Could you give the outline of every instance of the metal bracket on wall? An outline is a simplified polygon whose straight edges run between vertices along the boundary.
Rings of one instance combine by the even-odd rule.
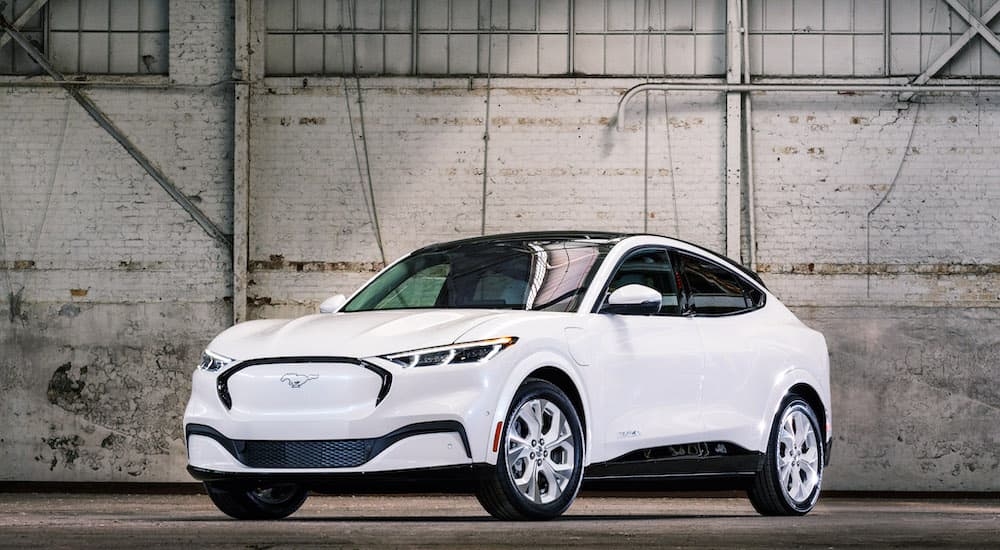
[[[17,44],[21,46],[32,59],[55,80],[61,82],[64,89],[91,117],[99,126],[109,133],[164,190],[204,229],[207,234],[231,250],[233,246],[232,236],[224,232],[166,177],[164,173],[139,149],[131,141],[96,105],[86,94],[71,83],[65,83],[65,78],[37,48],[13,25],[0,12],[0,26]],[[0,2],[0,11],[5,3]]]

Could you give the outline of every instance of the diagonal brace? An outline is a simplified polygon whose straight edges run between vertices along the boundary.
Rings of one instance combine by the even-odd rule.
[[[956,0],[945,0],[952,9],[971,26],[920,75],[912,83],[918,85],[924,84],[957,55],[960,50],[978,34],[982,36],[993,48],[1000,52],[1000,40],[985,24],[992,21],[1000,12],[1000,0],[996,1],[991,8],[984,12],[981,19],[971,14],[966,7]]]
[[[27,7],[16,19],[12,24],[14,28],[18,30],[22,29],[27,22],[43,7],[47,4],[49,0],[35,0],[32,4]],[[5,32],[0,32],[0,48],[3,48],[11,39],[11,35]],[[5,3],[0,1],[0,11],[4,8]]]
[[[95,122],[111,135],[162,188],[204,229],[206,233],[231,250],[233,245],[231,236],[225,233],[167,178],[165,174],[140,150],[128,138],[96,105],[90,98],[75,85],[65,82],[65,77],[51,63],[21,32],[15,28],[0,13],[0,29],[5,29],[8,35],[28,53],[31,58],[51,76],[61,83],[63,87],[91,117]]]

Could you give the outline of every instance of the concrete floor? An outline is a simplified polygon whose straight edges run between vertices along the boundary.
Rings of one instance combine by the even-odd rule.
[[[921,547],[1000,548],[1000,500],[888,500],[824,498],[814,512],[803,518],[766,518],[757,516],[744,498],[635,498],[583,496],[561,520],[537,523],[512,523],[493,520],[483,512],[474,498],[463,496],[312,496],[298,513],[283,521],[241,522],[226,518],[202,495],[124,495],[0,493],[0,548],[143,547],[198,548],[206,546],[234,548],[313,547],[448,548],[606,547],[785,548],[797,547],[838,548],[861,547],[917,548]]]

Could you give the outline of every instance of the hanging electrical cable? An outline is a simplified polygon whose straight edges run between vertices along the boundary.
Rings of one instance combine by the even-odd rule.
[[[347,18],[351,25],[351,39],[352,51],[351,68],[355,83],[358,106],[358,112],[362,147],[360,153],[358,147],[358,139],[354,127],[350,104],[350,95],[346,77],[342,80],[347,108],[348,119],[359,177],[363,186],[362,193],[372,226],[376,242],[383,266],[387,264],[387,258],[384,247],[378,215],[370,165],[363,105],[363,98],[357,58],[357,39],[356,0],[344,3],[349,14]],[[342,65],[346,65],[346,57],[344,53],[343,33],[340,33]],[[367,193],[363,187],[367,186]]]
[[[908,138],[893,178],[888,188],[885,193],[874,207],[867,212],[866,219],[866,296],[870,298],[871,286],[872,263],[871,260],[871,219],[874,213],[885,204],[887,200],[897,185],[901,172],[910,149],[917,124],[921,103],[917,102]]]

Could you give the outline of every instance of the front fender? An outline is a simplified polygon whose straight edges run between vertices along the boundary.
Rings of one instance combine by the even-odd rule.
[[[498,453],[494,446],[502,432],[498,432],[498,425],[505,421],[517,390],[532,374],[544,368],[552,368],[558,370],[570,380],[578,393],[583,411],[577,411],[581,418],[591,419],[591,400],[574,363],[569,357],[547,350],[539,350],[524,356],[508,374],[494,409],[493,428],[489,436],[485,461],[490,464],[497,464]],[[584,465],[589,464],[590,446],[592,439],[589,422],[584,423]]]

